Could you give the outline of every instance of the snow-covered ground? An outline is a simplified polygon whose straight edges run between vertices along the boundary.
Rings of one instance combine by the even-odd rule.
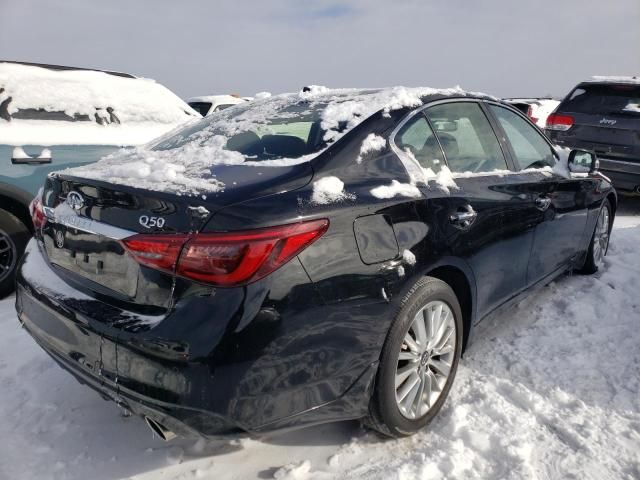
[[[153,437],[140,418],[122,418],[117,407],[81,385],[54,364],[18,326],[11,297],[0,302],[0,479],[180,479],[203,478],[227,479],[276,478],[303,479],[363,478],[370,479],[457,478],[512,479],[640,479],[640,199],[624,200],[618,216],[605,269],[594,276],[565,276],[516,306],[483,322],[476,331],[476,338],[462,362],[451,395],[441,413],[425,431],[411,438],[394,441],[385,440],[360,428],[356,421],[327,425],[257,440],[247,439],[208,443],[182,440],[167,444]]]

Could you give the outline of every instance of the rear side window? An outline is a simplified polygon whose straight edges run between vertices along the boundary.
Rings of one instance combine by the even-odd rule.
[[[578,113],[611,115],[612,114],[633,114],[640,115],[640,86],[632,85],[582,85],[572,91],[568,98],[563,102],[559,110],[566,112]]]
[[[542,168],[546,166],[554,167],[555,160],[550,146],[535,128],[517,114],[505,108],[494,105],[489,106],[497,118],[514,152],[516,162],[520,169],[533,168]]]
[[[442,151],[434,133],[426,119],[420,112],[405,124],[398,132],[395,138],[395,143],[400,149],[413,155],[420,165],[424,168],[431,168],[436,174],[444,163]]]
[[[191,102],[190,101],[189,106],[195,110],[203,116],[207,115],[213,103],[209,102]]]
[[[461,102],[457,103],[446,103],[427,108],[425,112],[434,128],[444,151],[446,160],[450,169],[455,172],[487,172],[507,169],[506,161],[496,136],[487,118],[478,104],[471,102]]]

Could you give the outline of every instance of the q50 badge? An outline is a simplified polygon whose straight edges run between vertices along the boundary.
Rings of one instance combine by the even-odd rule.
[[[162,217],[158,217],[143,215],[139,217],[139,223],[146,228],[150,229],[153,228],[162,228],[165,224],[165,219]]]

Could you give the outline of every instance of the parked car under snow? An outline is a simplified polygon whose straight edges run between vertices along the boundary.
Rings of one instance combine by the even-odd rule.
[[[28,206],[50,171],[91,163],[121,147],[141,145],[191,120],[201,116],[169,90],[151,79],[137,78],[128,74],[50,65],[0,61],[0,192],[0,297],[12,290],[15,266],[33,230]]]

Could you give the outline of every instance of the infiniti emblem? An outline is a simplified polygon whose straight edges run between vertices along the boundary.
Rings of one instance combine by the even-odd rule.
[[[64,244],[64,233],[60,230],[56,230],[55,233],[55,244],[57,248],[63,248]]]
[[[84,205],[84,201],[83,197],[77,192],[73,191],[67,195],[66,202],[72,209],[77,210],[81,209]]]

